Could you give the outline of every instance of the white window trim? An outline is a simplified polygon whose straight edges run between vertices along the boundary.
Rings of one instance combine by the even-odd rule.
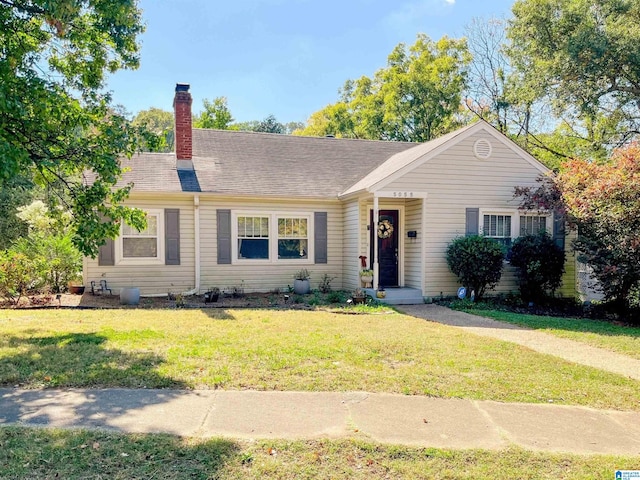
[[[479,231],[480,235],[484,235],[484,215],[508,215],[512,217],[511,224],[511,240],[514,240],[520,236],[520,216],[543,216],[547,218],[546,225],[546,232],[552,235],[553,231],[553,214],[550,212],[536,212],[524,211],[516,209],[480,209],[479,214]]]
[[[232,211],[231,230],[231,242],[232,264],[243,265],[269,265],[273,264],[284,265],[313,265],[315,261],[314,242],[315,237],[314,232],[314,216],[312,212],[271,211],[267,212],[260,210],[239,210],[237,211]],[[252,217],[269,217],[269,259],[244,259],[238,258],[238,218],[243,216]],[[278,259],[278,218],[282,217],[291,218],[303,218],[307,220],[307,240],[308,246],[306,259]]]
[[[151,265],[164,265],[165,261],[164,228],[164,210],[160,209],[143,209],[147,215],[153,215],[157,216],[157,232],[158,240],[157,257],[144,257],[128,258],[124,257],[123,236],[123,227],[120,228],[120,235],[115,244],[115,261],[116,265],[134,265],[138,266]]]

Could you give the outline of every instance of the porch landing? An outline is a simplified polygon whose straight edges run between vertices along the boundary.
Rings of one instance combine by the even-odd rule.
[[[399,287],[397,288],[389,288],[385,289],[386,297],[381,299],[376,297],[376,291],[371,288],[364,289],[365,293],[380,302],[391,305],[409,305],[424,304],[424,299],[420,289],[404,287]]]

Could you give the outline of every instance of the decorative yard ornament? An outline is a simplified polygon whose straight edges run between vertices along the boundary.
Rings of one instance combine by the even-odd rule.
[[[390,220],[383,220],[378,223],[377,233],[379,238],[384,239],[391,237],[393,233],[394,229],[393,225],[388,221]]]

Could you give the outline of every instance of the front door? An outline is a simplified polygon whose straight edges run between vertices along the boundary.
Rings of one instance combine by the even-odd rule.
[[[370,231],[371,235],[370,245],[372,249],[370,259],[374,258],[373,249],[377,239],[378,251],[379,274],[378,285],[385,287],[393,287],[398,286],[398,246],[399,224],[398,220],[399,216],[398,210],[379,210],[379,218],[378,222],[373,222],[373,210],[370,215],[371,225]]]

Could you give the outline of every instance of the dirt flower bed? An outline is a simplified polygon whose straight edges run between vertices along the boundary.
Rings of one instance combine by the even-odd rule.
[[[284,293],[250,293],[237,296],[221,294],[217,302],[205,302],[204,295],[196,295],[180,297],[176,299],[170,299],[166,296],[154,297],[141,297],[138,305],[121,305],[119,295],[102,295],[86,292],[81,295],[66,294],[33,295],[21,298],[18,305],[0,302],[0,308],[54,308],[58,307],[74,308],[120,308],[133,309],[137,308],[150,309],[185,308],[268,308],[311,309],[317,306],[330,306],[337,307],[346,306],[347,295],[340,292],[333,292],[340,298],[340,302],[333,302],[329,299],[327,294],[313,293],[306,295],[300,295]]]

